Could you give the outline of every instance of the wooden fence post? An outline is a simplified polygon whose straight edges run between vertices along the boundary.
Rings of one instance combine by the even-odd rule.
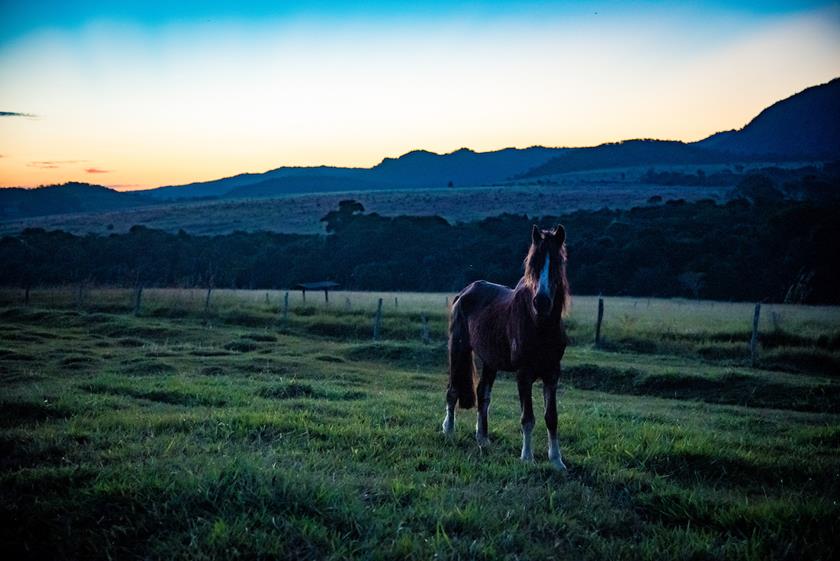
[[[398,309],[398,297],[395,296],[394,299],[395,309]]]
[[[133,315],[135,316],[139,316],[141,308],[143,285],[140,283],[138,283],[135,288],[134,298]]]
[[[77,305],[77,308],[82,309],[84,305],[84,292],[85,284],[83,280],[79,282],[76,301]]]
[[[422,314],[421,317],[422,326],[421,329],[421,339],[424,344],[429,344],[430,342],[429,328],[426,314]]]
[[[286,290],[284,298],[283,317],[283,321],[286,322],[288,317],[289,299],[289,292],[287,291]]]
[[[266,292],[265,295],[265,303],[266,305],[270,305],[270,303],[269,292]]]
[[[750,340],[751,363],[751,367],[755,368],[757,361],[758,327],[759,323],[761,303],[756,303],[754,311],[753,324],[751,342]]]
[[[604,304],[603,299],[599,297],[598,302],[597,320],[596,324],[595,341],[595,347],[600,346],[601,338],[601,329],[603,317],[604,309]]]
[[[374,319],[373,332],[373,340],[378,341],[380,337],[381,319],[383,300],[382,298],[379,298],[378,303],[376,314]]]
[[[206,299],[205,297],[204,317],[203,321],[204,325],[207,325],[209,316],[209,308],[212,290],[212,284],[207,287]]]

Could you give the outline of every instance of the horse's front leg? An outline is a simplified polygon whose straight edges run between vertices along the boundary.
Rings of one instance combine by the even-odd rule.
[[[442,431],[446,436],[450,436],[454,433],[455,413],[455,407],[458,399],[457,392],[451,388],[447,391],[446,398],[446,410],[445,417],[442,424]]]
[[[496,376],[497,371],[484,365],[477,389],[478,406],[476,428],[476,439],[479,446],[483,447],[489,445],[488,420],[489,409],[491,398],[492,387]]]
[[[564,471],[566,467],[561,458],[557,436],[557,405],[556,401],[557,387],[556,379],[552,381],[544,381],[543,388],[545,411],[544,417],[548,434],[548,456],[549,460],[554,467]]]
[[[534,460],[531,444],[531,439],[535,421],[533,412],[532,395],[532,390],[533,378],[529,373],[520,371],[517,376],[517,381],[521,412],[521,423],[523,439],[522,449],[520,459],[527,462],[533,462]]]

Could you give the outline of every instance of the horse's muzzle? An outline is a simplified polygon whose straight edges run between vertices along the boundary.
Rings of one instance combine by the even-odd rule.
[[[533,299],[533,306],[538,318],[542,319],[550,315],[551,310],[552,302],[550,297],[542,293],[538,293]]]

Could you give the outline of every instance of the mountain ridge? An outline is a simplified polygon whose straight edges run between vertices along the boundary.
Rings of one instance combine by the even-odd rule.
[[[444,154],[417,148],[397,157],[386,157],[372,167],[308,166],[283,166],[261,173],[243,173],[221,179],[123,193],[103,186],[74,183],[30,189],[14,188],[0,189],[0,219],[100,210],[108,210],[168,202],[209,199],[269,198],[294,194],[349,191],[399,190],[496,185],[543,180],[551,182],[563,174],[632,167],[726,164],[754,162],[819,161],[840,160],[840,77],[825,83],[810,87],[772,104],[760,112],[741,129],[719,132],[699,141],[690,143],[670,140],[634,139],[588,147],[570,148],[536,146],[479,152],[464,147]]]

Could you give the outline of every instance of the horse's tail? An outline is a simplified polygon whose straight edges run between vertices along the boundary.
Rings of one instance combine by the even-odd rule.
[[[453,303],[450,319],[449,330],[449,384],[447,393],[448,399],[453,400],[457,399],[458,403],[462,409],[470,409],[475,405],[476,397],[474,378],[475,374],[467,320],[461,306],[461,302],[456,298]]]

